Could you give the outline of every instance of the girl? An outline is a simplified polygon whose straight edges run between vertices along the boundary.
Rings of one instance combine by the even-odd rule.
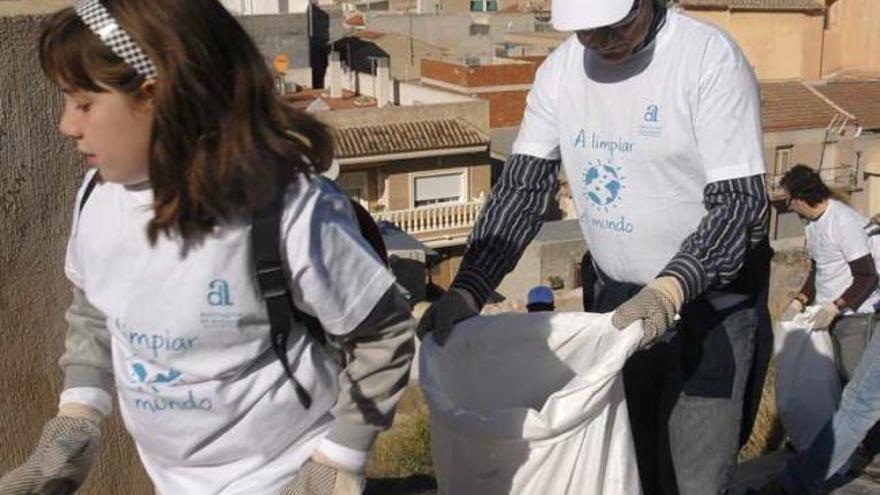
[[[316,121],[285,106],[274,93],[272,76],[245,31],[217,0],[83,0],[49,18],[38,47],[44,72],[65,93],[60,128],[94,168],[79,195],[64,268],[75,293],[67,316],[70,326],[61,363],[66,376],[58,416],[48,422],[30,459],[0,481],[0,494],[71,493],[83,482],[98,443],[100,421],[110,413],[114,388],[124,423],[156,488],[162,494],[357,494],[364,488],[362,471],[377,433],[389,425],[405,384],[413,352],[412,317],[390,274],[361,235],[346,198],[318,177],[331,161],[332,141],[328,131]],[[252,219],[274,208],[280,209],[280,251],[295,307],[317,318],[342,360],[310,337],[298,319],[294,322],[280,360],[274,353],[266,307],[258,289],[249,234]]]

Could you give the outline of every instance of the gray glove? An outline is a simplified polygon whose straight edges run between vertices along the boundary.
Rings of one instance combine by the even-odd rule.
[[[833,303],[829,303],[822,306],[820,310],[815,315],[812,320],[813,328],[829,330],[832,324],[840,312],[839,308]]]
[[[291,483],[281,491],[281,495],[361,495],[365,484],[364,476],[317,461],[313,458],[308,460],[300,469]]]
[[[654,343],[673,325],[675,318],[683,303],[683,291],[677,279],[668,276],[656,279],[616,309],[612,318],[612,324],[619,330],[623,330],[639,319],[643,321],[644,334],[638,348],[643,349],[649,347]]]
[[[40,438],[34,451],[24,464],[0,478],[0,495],[65,495],[75,493],[86,477],[99,446],[100,430],[98,424],[91,420],[81,417],[58,416],[49,420],[44,427]]]
[[[423,339],[428,332],[432,333],[436,342],[441,346],[445,344],[455,324],[463,320],[470,318],[479,314],[480,310],[472,295],[464,290],[452,288],[437,300],[423,315],[417,328],[418,339]]]

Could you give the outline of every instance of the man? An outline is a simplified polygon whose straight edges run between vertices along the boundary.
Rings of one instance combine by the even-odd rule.
[[[537,73],[513,152],[479,219],[451,290],[435,303],[422,319],[420,334],[430,331],[442,345],[455,322],[475,315],[539,229],[543,213],[558,188],[559,163],[563,163],[590,252],[584,263],[585,310],[600,312],[616,310],[612,324],[621,329],[640,319],[644,324],[643,349],[628,362],[624,377],[644,493],[720,494],[726,489],[741,441],[749,432],[740,425],[754,414],[769,347],[763,344],[756,355],[756,344],[770,337],[766,298],[771,250],[767,241],[767,202],[763,174],[760,98],[754,74],[737,45],[717,27],[699,22],[652,0],[554,0],[551,19],[556,29],[576,32],[547,58]],[[675,324],[677,331],[663,334]]]
[[[801,312],[808,304],[821,306],[814,323],[817,328],[828,328],[840,343],[842,336],[864,334],[868,325],[873,325],[875,336],[880,330],[880,323],[874,315],[880,296],[877,287],[878,279],[865,226],[869,222],[852,208],[832,198],[832,194],[817,172],[804,165],[797,165],[784,175],[780,182],[787,195],[788,207],[806,221],[805,232],[807,250],[811,259],[811,268],[805,283],[786,311],[790,313]],[[880,339],[873,337],[862,353],[851,379],[844,389],[838,410],[805,451],[798,454],[788,465],[778,480],[762,490],[761,494],[793,494],[826,493],[825,481],[841,470],[880,418]],[[876,452],[878,445],[867,445],[868,454]]]
[[[801,311],[808,305],[813,303],[823,306],[816,322],[817,327],[829,327],[841,312],[851,313],[874,313],[874,306],[880,299],[880,293],[877,289],[877,275],[866,228],[869,224],[868,220],[847,205],[832,198],[832,194],[817,172],[804,165],[796,165],[784,175],[780,182],[787,195],[787,206],[806,222],[805,233],[807,248],[811,262],[811,269],[801,291],[790,304],[789,309]]]

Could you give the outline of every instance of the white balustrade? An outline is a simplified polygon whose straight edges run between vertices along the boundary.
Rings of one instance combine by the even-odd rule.
[[[484,203],[482,200],[463,203],[455,203],[401,210],[382,211],[372,213],[376,221],[387,221],[396,225],[401,229],[410,234],[414,234],[471,228],[474,224]]]

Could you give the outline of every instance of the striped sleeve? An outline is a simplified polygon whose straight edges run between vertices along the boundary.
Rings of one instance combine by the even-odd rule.
[[[682,284],[686,301],[690,301],[711,287],[719,287],[734,280],[742,267],[747,251],[767,237],[769,222],[769,207],[763,174],[711,183],[704,188],[703,198],[707,213],[698,226],[695,232],[686,238],[678,252],[660,274],[676,277]]]
[[[466,290],[473,295],[480,307],[487,301],[504,276],[513,269],[530,241],[534,238],[541,226],[544,214],[559,188],[559,160],[544,159],[522,154],[513,154],[507,160],[498,183],[494,187],[479,217],[468,241],[468,248],[452,286]]]

